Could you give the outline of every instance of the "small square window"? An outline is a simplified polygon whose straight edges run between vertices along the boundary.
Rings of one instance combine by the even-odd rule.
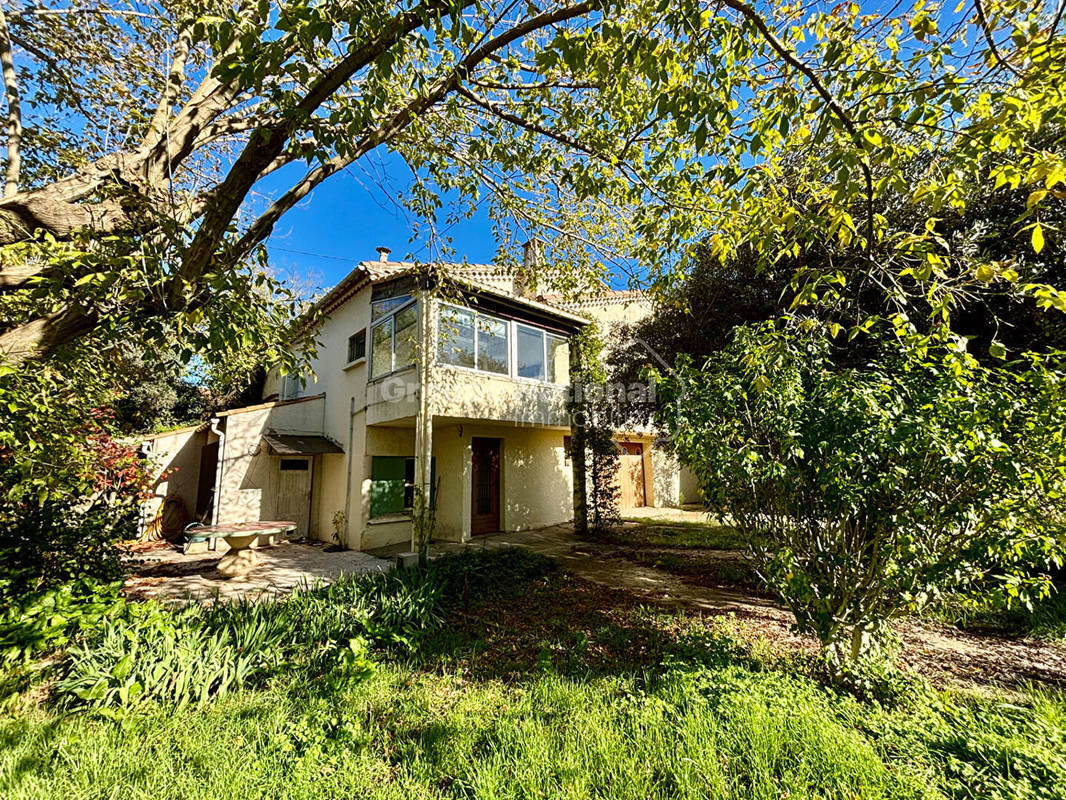
[[[347,362],[350,363],[366,358],[366,330],[364,329],[349,337],[348,342]]]

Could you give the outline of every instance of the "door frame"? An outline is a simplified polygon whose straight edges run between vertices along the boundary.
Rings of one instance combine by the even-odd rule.
[[[498,437],[472,436],[471,441],[471,473],[469,505],[470,513],[470,536],[486,535],[502,531],[504,519],[502,498],[503,492],[503,439]],[[475,530],[479,516],[476,512],[477,488],[476,449],[480,443],[486,443],[495,448],[496,456],[495,505],[495,528],[491,530]]]
[[[625,490],[620,484],[619,508],[635,508],[648,507],[652,504],[649,499],[648,484],[648,465],[647,461],[648,451],[646,444],[642,441],[621,440],[616,442],[620,456],[619,484],[630,477],[627,470],[623,468],[626,463],[624,456],[639,456],[640,470],[640,496],[644,503],[640,506],[633,505],[627,506],[622,506],[622,499],[625,495]],[[639,453],[628,452],[628,448],[639,448]]]
[[[277,468],[278,480],[277,493],[274,504],[276,519],[282,519],[279,504],[281,497],[281,478],[282,472],[281,463],[285,460],[304,460],[307,464],[308,483],[307,502],[307,521],[304,536],[309,539],[316,538],[312,535],[313,517],[315,482],[314,477],[315,473],[316,459],[315,454],[296,454],[292,455],[278,455]],[[297,538],[299,532],[295,531],[293,538]],[[305,470],[294,470],[302,472]]]

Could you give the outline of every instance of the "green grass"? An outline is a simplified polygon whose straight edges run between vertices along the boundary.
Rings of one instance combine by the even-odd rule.
[[[711,521],[703,522],[666,522],[659,520],[639,519],[626,519],[626,525],[610,536],[608,541],[621,545],[729,550],[745,549],[748,545],[748,541],[736,528]]]
[[[654,677],[638,675],[576,679],[546,671],[518,684],[467,681],[453,674],[429,674],[390,664],[366,682],[325,694],[295,677],[267,691],[234,694],[196,713],[152,707],[117,720],[83,715],[58,719],[42,711],[0,722],[0,794],[6,798],[149,797],[153,798],[480,797],[580,798],[811,797],[1062,797],[1066,791],[1063,698],[1034,696],[1029,707],[1000,708],[988,701],[961,702],[944,694],[917,701],[913,707],[888,711],[832,695],[806,679],[736,666],[694,669],[674,667]]]
[[[631,596],[557,572],[546,574],[531,563],[502,554],[443,568],[440,620],[412,649],[378,649],[374,674],[362,681],[325,681],[309,669],[289,668],[258,687],[233,691],[197,709],[146,702],[122,711],[66,713],[29,692],[0,716],[0,796],[7,800],[77,798],[604,798],[769,798],[1066,797],[1066,698],[1057,693],[1026,688],[1010,697],[965,695],[916,685],[897,706],[883,707],[830,691],[809,677],[804,658],[775,651],[740,619],[683,614],[637,603]]]

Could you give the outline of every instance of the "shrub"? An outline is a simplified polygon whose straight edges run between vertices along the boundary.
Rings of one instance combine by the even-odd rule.
[[[818,326],[738,328],[734,344],[698,369],[682,358],[676,374],[664,382],[663,420],[674,434],[680,459],[693,468],[710,505],[753,540],[762,575],[793,611],[799,628],[819,636],[834,670],[874,658],[892,617],[920,607],[944,591],[995,593],[1013,602],[1030,602],[1049,590],[1048,570],[1061,563],[1063,521],[1066,517],[1066,415],[1062,374],[1037,359],[994,371],[983,368],[961,348],[926,354],[884,342],[881,359],[861,369],[840,368],[835,362],[830,337]]]
[[[12,504],[0,510],[0,599],[19,603],[19,598],[76,581],[84,576],[95,582],[113,582],[122,577],[123,571],[119,552],[115,545],[118,540],[134,537],[136,530],[136,508],[131,504],[103,505],[81,510],[67,501],[50,501],[42,505],[32,502]]]
[[[80,639],[99,629],[106,618],[120,614],[126,604],[120,595],[121,583],[101,584],[89,578],[82,579],[25,596],[6,604],[0,616],[0,664],[24,663],[48,650],[62,648],[72,640]]]

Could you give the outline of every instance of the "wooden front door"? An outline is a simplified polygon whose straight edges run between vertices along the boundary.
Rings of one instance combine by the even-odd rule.
[[[282,457],[279,461],[279,480],[276,507],[276,519],[295,522],[296,528],[291,538],[302,538],[308,536],[310,509],[312,473],[312,459],[308,457]]]
[[[623,442],[618,444],[620,449],[619,470],[620,506],[622,509],[646,506],[643,450],[643,445],[639,443]]]
[[[500,439],[473,437],[472,442],[472,503],[471,534],[476,535],[497,532],[500,528]]]

